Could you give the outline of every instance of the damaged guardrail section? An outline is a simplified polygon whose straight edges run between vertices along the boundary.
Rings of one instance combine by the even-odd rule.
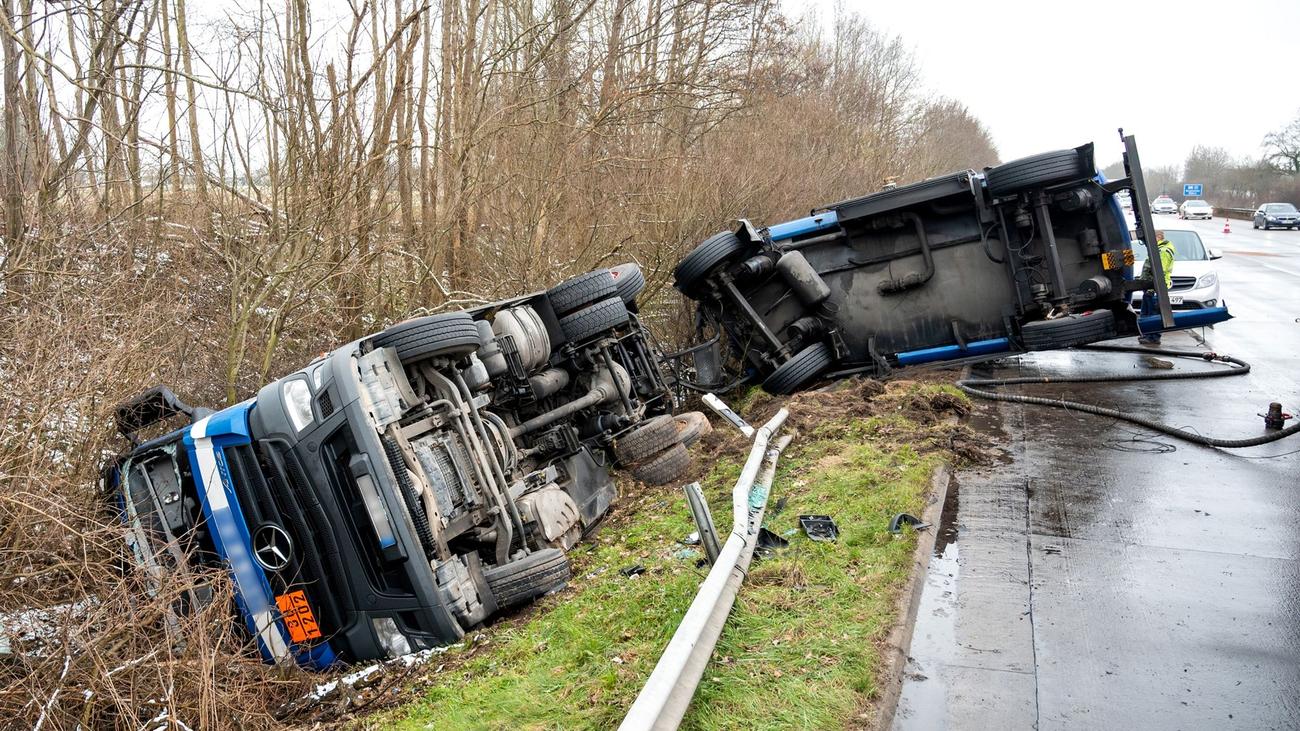
[[[620,727],[622,731],[649,729],[677,729],[703,674],[751,561],[766,508],[777,460],[792,437],[785,435],[769,448],[769,442],[789,415],[783,407],[773,418],[757,430],[751,450],[733,490],[733,529],[682,621]]]

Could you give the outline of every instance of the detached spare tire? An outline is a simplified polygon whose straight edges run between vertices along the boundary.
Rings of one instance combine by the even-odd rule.
[[[762,385],[763,389],[775,395],[786,395],[794,393],[811,383],[822,373],[829,369],[835,361],[832,349],[825,343],[816,343],[796,353],[792,358],[772,372],[764,381]]]
[[[679,262],[674,271],[674,286],[680,291],[688,296],[694,296],[702,293],[704,282],[713,271],[722,264],[737,257],[747,249],[734,232],[721,232],[707,239],[696,247]]]
[[[567,315],[614,295],[617,291],[614,279],[609,269],[599,269],[569,279],[547,290],[547,296],[556,315],[561,316]]]
[[[695,411],[678,414],[673,417],[677,433],[677,438],[683,445],[688,447],[696,442],[703,436],[713,432],[713,427],[703,412]]]
[[[581,343],[601,333],[628,323],[629,313],[622,299],[614,295],[583,309],[561,318],[559,322],[561,330],[570,342]]]
[[[438,356],[454,356],[465,355],[478,349],[481,344],[478,329],[472,316],[462,311],[417,318],[396,324],[373,337],[373,343],[378,347],[393,347],[396,351],[401,362],[413,362]]]
[[[1068,315],[1054,319],[1029,322],[1021,326],[1021,334],[1025,348],[1030,351],[1051,350],[1108,339],[1116,335],[1114,315],[1110,310],[1097,310],[1088,312]]]
[[[552,547],[535,551],[526,556],[501,566],[484,569],[483,574],[499,608],[514,607],[553,591],[564,587],[571,577],[571,564],[563,551]]]
[[[617,294],[628,305],[632,305],[639,294],[645,287],[645,278],[640,267],[634,263],[625,263],[610,268],[609,271],[615,282]]]
[[[629,464],[639,461],[671,447],[679,441],[678,429],[672,416],[662,415],[646,420],[615,440],[613,447],[614,454],[620,463]]]
[[[685,446],[679,443],[675,443],[670,447],[642,463],[632,467],[631,472],[636,479],[647,484],[656,486],[668,484],[683,475],[688,469],[690,465],[690,456]]]
[[[1092,144],[1078,148],[1044,153],[1020,159],[990,168],[985,174],[988,191],[995,197],[1005,196],[1027,190],[1091,178],[1096,175]]]

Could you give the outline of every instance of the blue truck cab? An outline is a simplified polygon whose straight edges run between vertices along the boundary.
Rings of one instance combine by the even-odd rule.
[[[636,315],[635,296],[645,280],[600,269],[547,290],[470,310],[416,318],[345,345],[260,389],[254,398],[216,412],[191,407],[160,386],[118,407],[116,424],[130,446],[104,469],[102,483],[105,499],[123,523],[128,567],[148,578],[219,567],[232,581],[235,612],[265,661],[319,669],[359,660],[390,657],[453,642],[494,614],[561,587],[570,577],[566,551],[599,524],[618,494],[609,468],[628,467],[643,483],[674,480],[689,463],[672,410],[674,403]],[[177,611],[210,602],[216,593],[194,581]],[[185,425],[151,440],[140,435],[174,419]]]

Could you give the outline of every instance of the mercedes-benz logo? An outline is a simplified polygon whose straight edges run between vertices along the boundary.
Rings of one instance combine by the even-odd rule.
[[[287,532],[276,524],[267,523],[258,527],[252,536],[253,553],[255,561],[265,569],[274,572],[278,572],[288,566],[292,552],[292,542]]]

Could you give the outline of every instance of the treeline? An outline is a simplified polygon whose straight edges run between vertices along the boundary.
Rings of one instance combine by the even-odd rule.
[[[1166,194],[1181,202],[1184,183],[1200,183],[1203,187],[1202,198],[1216,206],[1250,208],[1269,202],[1289,202],[1300,205],[1300,115],[1285,127],[1265,136],[1262,146],[1264,153],[1258,159],[1236,159],[1222,147],[1199,145],[1193,148],[1182,165],[1155,166],[1144,170],[1145,183],[1151,195]],[[1122,176],[1122,164],[1116,163],[1106,169],[1106,175]]]
[[[415,313],[483,302],[536,289],[595,266],[636,260],[647,271],[657,332],[669,339],[687,322],[666,282],[681,253],[741,215],[765,224],[804,213],[809,206],[875,190],[889,176],[905,181],[998,161],[987,132],[961,105],[921,94],[919,67],[902,40],[879,33],[861,16],[793,19],[773,0],[357,0],[326,19],[307,0],[247,1],[222,13],[192,0],[0,0],[4,73],[0,184],[4,205],[0,269],[0,477],[0,612],[73,601],[58,625],[56,649],[7,661],[0,675],[0,714],[15,725],[57,727],[138,726],[165,708],[194,728],[274,724],[273,703],[287,692],[226,655],[212,656],[229,626],[213,615],[190,622],[181,654],[164,596],[145,608],[112,567],[121,540],[95,514],[97,468],[120,444],[110,434],[112,405],[156,383],[169,383],[191,403],[214,406],[240,399],[321,351]]]

